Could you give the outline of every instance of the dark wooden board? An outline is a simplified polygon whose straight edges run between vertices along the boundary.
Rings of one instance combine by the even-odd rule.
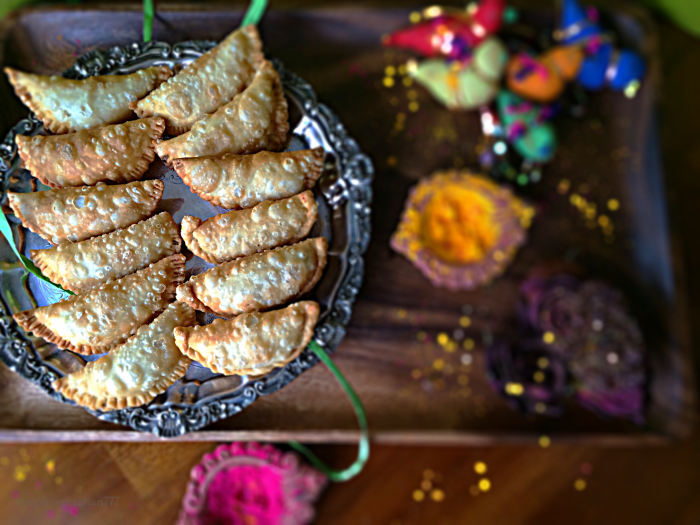
[[[648,82],[633,101],[620,94],[605,93],[592,95],[585,118],[557,120],[561,149],[537,186],[517,190],[536,204],[541,212],[532,227],[531,238],[502,279],[476,292],[453,293],[432,287],[411,264],[388,248],[388,240],[396,225],[408,190],[420,177],[454,165],[475,166],[479,133],[476,113],[452,113],[440,108],[421,88],[415,89],[421,109],[414,113],[407,110],[409,87],[382,88],[385,66],[400,64],[411,55],[381,49],[380,36],[406,22],[408,10],[331,9],[327,10],[269,12],[261,27],[267,51],[314,85],[320,99],[336,112],[376,165],[372,242],[366,257],[366,276],[348,335],[334,358],[365,401],[372,429],[379,438],[399,442],[446,442],[533,439],[542,434],[625,443],[657,442],[655,436],[681,436],[689,431],[694,398],[680,260],[669,227],[654,121],[655,82]],[[482,338],[514,331],[514,307],[518,283],[542,261],[572,257],[592,275],[606,278],[627,292],[645,329],[652,356],[652,400],[647,428],[639,429],[623,421],[604,420],[573,405],[563,418],[524,417],[511,411],[489,387],[484,374]],[[1,63],[43,73],[63,71],[76,57],[90,50],[140,39],[141,18],[138,10],[41,10],[21,10],[4,22]],[[341,391],[327,371],[318,366],[280,392],[258,401],[239,415],[213,425],[211,430],[186,439],[286,439],[293,434],[310,440],[345,441],[354,438],[355,420]],[[59,404],[3,367],[0,371],[0,425],[7,439],[149,439],[100,422],[79,408]],[[174,42],[190,39],[220,39],[239,23],[240,14],[232,10],[160,10],[154,38]],[[616,242],[606,245],[599,228],[589,229],[568,200],[583,184],[589,185],[589,197],[601,210],[610,198],[620,199],[621,209],[613,215]],[[472,366],[462,366],[463,349],[448,354],[438,346],[419,342],[419,330],[433,337],[456,330],[465,304],[475,309],[465,335],[475,341]],[[4,79],[0,80],[0,132],[6,129],[25,113]],[[631,38],[640,40],[655,60],[654,35],[635,18],[623,17]],[[564,196],[556,190],[562,178],[571,181],[571,190]],[[405,129],[391,135],[399,113],[405,114]],[[433,367],[440,358],[444,366],[440,372]],[[469,385],[460,385],[460,376],[465,376]]]

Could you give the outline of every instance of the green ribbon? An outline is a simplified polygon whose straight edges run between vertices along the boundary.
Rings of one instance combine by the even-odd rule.
[[[353,407],[360,427],[360,440],[357,458],[351,466],[343,470],[335,470],[328,466],[322,461],[309,449],[304,445],[295,441],[288,442],[290,446],[303,455],[317,468],[323,472],[331,481],[338,482],[348,481],[358,475],[363,469],[369,457],[370,449],[367,419],[362,402],[352,387],[324,350],[316,342],[312,340],[309,347],[329,369],[343,388]]]
[[[153,0],[143,0],[143,42],[149,42],[152,40],[154,20],[155,13],[154,4]]]
[[[15,244],[11,228],[9,223],[4,213],[0,213],[0,231],[25,269],[33,274],[38,278],[44,281],[50,285],[58,289],[71,295],[76,295],[72,292],[64,289],[51,281],[43,275],[39,268],[37,268],[31,260],[20,253]]]
[[[245,14],[242,22],[240,27],[244,27],[248,25],[257,25],[260,21],[267,7],[268,0],[252,0]]]

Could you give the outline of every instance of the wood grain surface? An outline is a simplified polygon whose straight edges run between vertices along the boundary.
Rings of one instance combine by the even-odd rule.
[[[313,85],[321,101],[332,107],[376,165],[371,245],[366,256],[366,276],[347,336],[334,358],[362,396],[374,434],[423,443],[442,431],[472,442],[485,432],[493,439],[535,438],[539,433],[617,440],[626,435],[632,440],[653,441],[647,432],[676,435],[688,432],[692,399],[685,355],[684,289],[674,289],[667,233],[662,227],[648,228],[649,223],[662,225],[666,214],[661,175],[647,146],[654,138],[653,109],[658,86],[655,73],[634,101],[620,94],[604,93],[591,96],[584,118],[562,117],[559,122],[561,148],[554,162],[545,169],[543,182],[519,191],[536,205],[539,213],[527,244],[501,279],[474,292],[453,293],[433,287],[407,260],[389,250],[389,239],[398,222],[408,189],[421,177],[440,169],[476,165],[480,135],[477,113],[452,113],[438,106],[425,91],[405,85],[399,76],[393,89],[382,87],[385,69],[405,62],[411,55],[381,49],[381,34],[403,24],[410,10],[342,9],[307,11],[270,11],[261,27],[267,50]],[[490,387],[484,371],[484,348],[492,337],[510,337],[516,329],[515,310],[519,281],[545,261],[566,259],[575,262],[594,276],[608,279],[627,292],[645,329],[653,361],[652,392],[648,426],[643,430],[623,421],[604,420],[572,404],[566,417],[555,419],[516,415]],[[6,23],[2,63],[44,73],[61,71],[86,51],[139,40],[140,12],[116,7],[110,10],[84,9],[25,10]],[[353,435],[355,420],[342,392],[327,371],[318,366],[276,394],[261,399],[243,413],[208,427],[231,438],[253,435],[277,440],[297,431],[316,439]],[[13,403],[0,406],[0,425],[11,432],[4,439],[18,439],[20,429],[55,431],[122,431],[87,415],[82,409],[57,403],[2,368],[0,392]],[[161,9],[154,38],[174,42],[190,39],[220,39],[238,23],[239,13],[214,7],[198,11],[190,8]],[[614,242],[604,242],[602,231],[570,205],[570,196],[578,191],[603,210],[611,198],[623,203],[619,212],[608,212],[615,227]],[[452,336],[458,328],[473,348],[460,345],[451,350],[434,343],[440,333]],[[5,129],[26,111],[10,95],[2,116]],[[656,64],[655,34],[648,33],[643,40]],[[409,98],[420,104],[417,112],[407,110]],[[70,439],[70,434],[57,432],[53,439]],[[563,180],[572,188],[566,192],[559,191]],[[0,91],[9,92],[5,79],[1,79]],[[534,22],[548,21],[535,13]]]

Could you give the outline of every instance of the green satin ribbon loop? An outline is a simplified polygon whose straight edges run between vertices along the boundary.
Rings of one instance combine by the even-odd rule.
[[[242,22],[240,27],[244,27],[248,25],[257,25],[260,21],[266,9],[268,4],[268,0],[252,0],[245,14]]]
[[[303,455],[317,468],[325,474],[331,481],[338,482],[348,481],[358,475],[363,469],[369,457],[370,451],[368,425],[365,411],[361,400],[347,380],[330,358],[323,348],[313,340],[308,346],[330,370],[345,391],[355,411],[360,429],[360,440],[357,458],[351,466],[343,470],[335,470],[328,466],[304,445],[295,441],[289,442],[290,446]]]
[[[44,281],[50,285],[58,289],[71,295],[75,295],[73,292],[66,290],[47,279],[43,274],[34,264],[30,259],[21,254],[15,245],[11,227],[4,213],[0,213],[0,231],[21,263],[27,271],[33,274],[38,278]]]
[[[154,4],[153,0],[143,0],[143,42],[149,42],[152,40],[155,11]]]

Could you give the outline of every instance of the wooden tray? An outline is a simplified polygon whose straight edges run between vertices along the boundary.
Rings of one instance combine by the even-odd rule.
[[[625,37],[643,49],[651,61],[652,74],[636,98],[628,101],[622,94],[602,93],[591,96],[586,117],[557,119],[561,148],[554,162],[544,169],[541,184],[517,190],[541,207],[529,240],[503,278],[487,288],[471,293],[452,293],[432,287],[410,263],[387,248],[410,185],[435,170],[456,166],[476,166],[476,148],[479,138],[477,114],[449,112],[435,104],[424,91],[403,85],[400,76],[392,89],[381,86],[386,66],[402,64],[411,55],[380,48],[381,35],[406,22],[408,10],[335,9],[307,11],[271,11],[260,27],[268,50],[312,84],[321,100],[334,109],[377,168],[373,209],[373,239],[366,257],[366,275],[348,335],[334,357],[365,402],[374,439],[394,443],[485,443],[532,440],[545,433],[558,440],[582,440],[621,445],[658,443],[687,434],[692,426],[695,400],[681,259],[669,221],[654,116],[657,62],[655,35],[644,17],[634,12],[616,16]],[[514,306],[518,284],[540,261],[572,257],[593,275],[608,279],[628,294],[645,331],[652,359],[651,400],[646,428],[640,429],[624,421],[604,420],[572,404],[563,418],[554,419],[516,414],[491,390],[484,375],[483,339],[514,331]],[[0,30],[0,63],[42,73],[60,73],[84,52],[140,39],[141,15],[137,9],[62,9],[20,10],[3,21]],[[212,425],[208,430],[182,436],[181,440],[286,440],[292,438],[309,442],[349,442],[357,439],[355,416],[329,373],[319,365],[278,393],[262,399],[239,415]],[[81,409],[56,402],[0,365],[0,441],[150,440],[155,438],[98,421]],[[154,38],[172,43],[189,39],[220,39],[240,22],[240,12],[197,8],[160,9]],[[572,193],[582,191],[581,184],[589,185],[589,198],[601,211],[611,197],[621,201],[621,209],[613,214],[616,242],[606,245],[599,228],[589,229],[569,200]],[[475,344],[474,349],[445,352],[438,344],[422,342],[423,331],[430,339],[458,328],[466,311],[472,324],[462,330]],[[26,114],[4,78],[0,80],[0,133]],[[409,97],[417,96],[418,112],[408,110]],[[572,189],[560,195],[561,179],[569,180]],[[541,23],[548,15],[525,13]]]

